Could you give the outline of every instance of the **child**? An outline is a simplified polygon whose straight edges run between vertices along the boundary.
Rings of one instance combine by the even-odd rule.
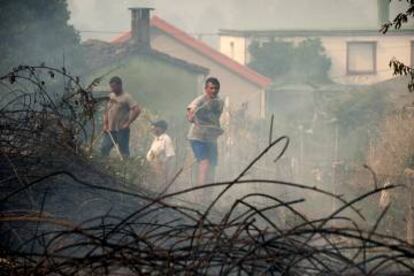
[[[152,123],[152,132],[155,137],[149,150],[146,157],[149,162],[155,177],[153,179],[156,185],[160,187],[159,192],[161,192],[172,178],[173,168],[173,160],[175,155],[175,151],[170,136],[164,132],[168,129],[168,125],[165,120],[160,120]]]

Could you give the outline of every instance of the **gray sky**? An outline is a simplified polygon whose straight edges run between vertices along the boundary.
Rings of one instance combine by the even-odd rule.
[[[204,38],[211,36],[221,28],[244,29],[279,29],[302,28],[375,28],[377,23],[376,0],[211,0],[207,1],[195,0],[121,0],[117,1],[111,0],[69,0],[69,7],[71,11],[71,22],[81,33],[83,39],[94,38],[107,40],[116,36],[116,32],[130,30],[130,15],[127,7],[148,6],[156,8],[154,13],[175,25],[193,34],[200,33],[204,34]],[[393,0],[391,16],[395,14],[397,9],[402,7],[398,0]]]

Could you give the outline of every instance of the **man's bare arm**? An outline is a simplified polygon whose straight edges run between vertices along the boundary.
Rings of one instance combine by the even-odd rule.
[[[124,128],[127,128],[137,119],[141,112],[141,110],[138,105],[136,105],[132,107],[130,111],[129,116],[128,123],[127,121],[124,125]]]

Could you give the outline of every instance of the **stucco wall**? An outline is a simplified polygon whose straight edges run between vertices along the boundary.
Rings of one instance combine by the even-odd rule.
[[[231,111],[241,108],[242,103],[248,102],[248,107],[247,114],[254,118],[260,118],[264,116],[264,102],[263,104],[264,91],[260,88],[219,64],[193,49],[178,42],[178,41],[166,34],[160,32],[158,33],[152,33],[151,43],[153,48],[170,55],[202,66],[210,69],[210,75],[218,78],[221,83],[221,89],[220,94],[222,98],[228,97],[228,101]]]
[[[220,52],[223,53],[241,64],[246,64],[246,54],[247,56],[246,50],[247,52],[246,45],[246,39],[239,37],[222,36],[221,35],[219,44],[220,50]]]
[[[362,37],[325,37],[321,39],[328,55],[332,61],[332,66],[330,72],[330,76],[334,81],[345,84],[370,84],[390,79],[392,78],[392,71],[389,67],[389,63],[392,58],[396,57],[400,60],[408,64],[410,63],[411,51],[411,39],[414,39],[414,35],[412,38],[405,36],[389,36],[367,37],[360,36]],[[377,43],[376,54],[376,73],[374,74],[348,75],[346,67],[347,65],[347,43],[355,41],[372,41]]]

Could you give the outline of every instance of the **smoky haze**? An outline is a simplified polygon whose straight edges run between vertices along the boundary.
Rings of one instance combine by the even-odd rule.
[[[27,240],[36,242],[36,248],[24,239],[21,243],[25,252],[50,252],[60,258],[63,247],[77,255],[64,263],[87,264],[90,260],[103,259],[103,268],[114,257],[117,266],[127,264],[141,266],[141,259],[156,265],[168,263],[168,267],[204,267],[204,260],[214,260],[214,272],[218,272],[217,251],[232,266],[252,259],[253,252],[259,251],[257,260],[287,259],[287,263],[319,254],[329,256],[326,266],[337,264],[331,253],[344,249],[345,266],[349,268],[351,236],[361,237],[364,248],[355,250],[366,259],[366,253],[384,254],[384,249],[398,249],[390,255],[393,261],[397,253],[408,252],[410,267],[413,263],[412,254],[400,242],[385,246],[385,241],[395,242],[382,234],[376,243],[368,241],[378,226],[402,239],[404,235],[390,228],[403,228],[407,218],[412,218],[414,190],[392,204],[390,220],[380,221],[391,205],[380,206],[379,197],[391,196],[380,191],[385,185],[402,183],[390,173],[373,177],[364,165],[379,164],[387,146],[396,156],[406,152],[414,153],[414,143],[409,147],[395,139],[409,128],[381,128],[385,118],[394,112],[391,100],[402,99],[401,95],[407,94],[407,80],[390,79],[371,85],[365,80],[380,80],[387,53],[413,60],[413,34],[407,32],[388,43],[379,32],[360,32],[368,41],[349,41],[348,32],[339,32],[333,44],[310,38],[303,41],[273,40],[251,41],[266,50],[255,56],[253,48],[240,50],[242,54],[251,54],[253,60],[261,57],[258,70],[246,61],[253,69],[272,78],[268,80],[218,54],[203,54],[199,47],[174,39],[174,30],[157,32],[155,39],[140,40],[143,33],[148,34],[148,21],[142,22],[144,11],[138,9],[132,39],[122,44],[89,41],[80,46],[77,34],[73,52],[56,45],[52,51],[39,42],[57,40],[58,31],[46,33],[46,27],[55,25],[41,4],[37,10],[44,12],[47,23],[26,37],[27,53],[41,64],[47,56],[43,70],[35,74],[32,67],[23,68],[22,78],[13,73],[0,80],[0,87],[14,98],[0,101],[0,141],[8,150],[0,160],[0,174],[7,169],[4,179],[0,179],[0,188],[7,193],[4,199],[17,199],[6,208],[38,224],[28,224]],[[153,7],[157,16],[217,48],[219,29],[265,30],[274,29],[316,29],[337,30],[380,29],[377,16],[377,0],[154,0],[67,0],[71,15],[70,22],[85,41],[89,39],[110,40],[131,28],[130,7]],[[195,144],[188,141],[187,104],[205,89],[203,78],[209,74],[218,77],[222,83],[220,95],[224,101],[213,109],[220,111],[224,133],[214,123],[212,132],[223,134],[218,141],[218,163],[215,181],[225,185],[179,194],[207,181],[198,180],[205,159],[197,160]],[[130,136],[131,157],[126,160],[119,150],[120,129],[111,132],[106,120],[116,98],[108,97],[110,78],[116,75],[122,78],[125,88],[143,111],[132,125],[132,113],[127,115],[128,122],[122,125]],[[153,122],[159,119],[165,120],[176,151],[171,171],[176,175],[169,179],[160,173],[164,161],[151,164],[156,158],[150,143],[159,140]],[[87,243],[73,235],[63,238],[52,228],[37,228],[44,210],[45,216],[74,219],[69,229],[86,237]],[[367,217],[364,222],[341,200],[357,198],[375,188],[376,196],[354,207]],[[6,212],[0,212],[0,233],[8,232],[14,247],[20,221],[1,228]],[[327,247],[322,235],[312,229],[324,230],[334,230],[334,248]],[[392,0],[390,18],[405,10],[403,1]],[[103,158],[99,151],[106,137],[113,149],[110,158]],[[22,260],[42,269],[56,264],[38,254],[41,263]],[[193,115],[210,113],[212,108],[201,100]],[[211,217],[193,215],[205,210],[216,199]],[[283,254],[272,253],[290,244],[299,245]],[[398,213],[398,203],[405,203],[408,215]],[[217,153],[208,150],[207,170]],[[79,258],[85,254],[70,244],[72,240],[84,248],[86,258]],[[166,205],[158,206],[166,193],[176,193],[175,197],[165,198]],[[355,230],[344,223],[348,218],[359,224]],[[45,238],[50,230],[57,235],[50,244]],[[123,263],[116,259],[121,256],[138,256]],[[281,246],[270,241],[293,237]],[[177,218],[166,208],[170,205],[181,214]],[[188,259],[192,262],[175,265],[171,260]],[[388,140],[382,138],[382,133],[397,133]],[[180,218],[186,212],[194,224]],[[0,259],[4,264],[3,250],[0,238]],[[31,218],[20,210],[34,210]],[[242,250],[234,252],[238,260],[228,253],[234,248]],[[156,243],[146,243],[147,236],[156,239]],[[21,27],[34,24],[30,17]],[[230,228],[220,226],[220,221],[229,222]],[[346,233],[343,240],[334,227]],[[33,60],[16,58],[17,64]],[[187,246],[195,241],[199,251]],[[414,132],[403,141],[414,141]],[[148,249],[148,257],[140,252],[141,248]],[[393,139],[401,146],[394,151]],[[16,14],[23,13],[24,9],[16,7]],[[249,245],[248,237],[259,242]],[[359,268],[364,264],[354,256]],[[370,245],[383,245],[378,251]],[[284,67],[278,71],[268,65]],[[271,146],[278,136],[281,142]],[[273,206],[289,207],[281,211]],[[270,217],[261,217],[262,209]],[[211,255],[201,255],[211,248]],[[93,274],[84,271],[70,274]],[[118,245],[126,247],[125,255]],[[228,42],[229,50],[236,44]],[[243,219],[241,226],[235,216]],[[411,125],[407,118],[403,125]],[[273,246],[270,251],[263,244]],[[270,252],[269,258],[261,252]]]
[[[378,28],[377,13],[377,0],[294,0],[290,1],[276,0],[229,0],[223,1],[215,0],[205,1],[183,0],[175,0],[172,6],[172,1],[164,0],[143,1],[133,0],[116,1],[108,0],[69,0],[69,7],[71,11],[71,22],[80,32],[83,40],[91,38],[109,40],[118,33],[130,29],[130,20],[129,7],[145,6],[155,8],[155,14],[188,32],[197,35],[203,39],[210,40],[215,37],[218,30],[226,28],[237,29],[289,29],[300,28],[305,29],[314,28],[333,29],[338,28],[342,29],[353,28]],[[391,18],[406,4],[399,1],[391,1]]]
[[[215,0],[206,1],[184,0],[177,0],[173,1],[163,0],[144,1],[132,0],[117,1],[109,0],[69,0],[69,7],[71,11],[71,22],[80,32],[83,39],[98,39],[109,40],[115,37],[120,33],[130,29],[130,16],[129,7],[151,7],[155,8],[154,14],[159,16],[181,29],[211,43],[217,48],[217,33],[219,29],[373,29],[380,29],[377,14],[377,0],[228,0],[223,1]],[[318,154],[329,161],[337,159],[335,155],[335,144],[338,144],[336,130],[333,124],[318,128],[318,134],[322,137],[330,137],[326,152],[306,150],[311,147],[314,140],[318,141],[312,134],[312,127],[301,123],[289,121],[283,126],[279,116],[277,120],[279,133],[287,134],[292,138],[289,151],[294,156],[308,157],[305,164],[303,170],[317,174],[320,168],[315,163],[315,159]],[[236,153],[232,160],[251,160],[257,153],[257,148],[244,148]],[[283,103],[287,110],[285,116],[290,117],[298,111],[298,101],[290,103]],[[402,1],[391,1],[391,18],[399,11],[404,10]],[[308,173],[295,180],[308,183],[312,176]],[[261,133],[262,135],[267,133],[267,125]],[[176,148],[186,148],[187,144],[182,144]],[[320,167],[330,168],[330,165],[321,164]],[[294,131],[289,132],[289,128],[293,123]],[[348,143],[347,148],[358,147]],[[329,175],[325,181],[329,181],[333,176]],[[184,134],[188,129],[179,129]],[[251,144],[257,145],[261,143],[255,141]],[[240,171],[245,164],[240,165]]]

